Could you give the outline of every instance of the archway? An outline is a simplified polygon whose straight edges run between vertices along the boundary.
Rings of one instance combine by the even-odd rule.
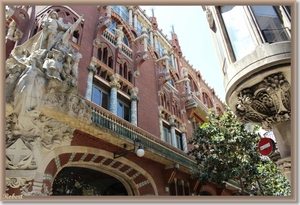
[[[128,195],[128,193],[124,185],[117,179],[105,173],[95,170],[87,168],[81,167],[65,167],[61,169],[54,179],[52,187],[52,195],[55,196],[69,195],[86,196],[92,196],[113,195],[117,195],[121,196]]]

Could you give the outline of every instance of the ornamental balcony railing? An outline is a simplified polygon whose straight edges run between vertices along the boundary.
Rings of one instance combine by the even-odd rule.
[[[190,169],[197,169],[197,165],[196,161],[189,156],[184,152],[155,136],[119,117],[104,109],[90,101],[86,100],[87,104],[91,108],[92,112],[92,121],[95,125],[99,127],[108,129],[113,132],[131,140],[138,138],[144,146],[152,150],[158,154],[174,162],[176,162]]]

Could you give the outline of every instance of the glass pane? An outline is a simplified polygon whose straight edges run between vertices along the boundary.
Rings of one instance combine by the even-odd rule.
[[[253,41],[250,35],[245,19],[243,8],[242,6],[222,6],[220,9],[221,14],[228,34],[231,44],[236,60],[238,60],[250,53],[255,49],[255,46]]]
[[[168,129],[164,127],[163,130],[164,140],[169,143],[170,143],[169,138],[169,133]]]
[[[102,93],[102,107],[108,110],[109,106],[108,108],[109,99],[108,94],[103,92]]]
[[[96,104],[101,106],[101,93],[98,88],[97,89],[94,85],[93,87],[92,94],[92,102],[94,102]]]
[[[124,119],[128,121],[130,121],[130,111],[129,107],[124,105]]]
[[[251,6],[251,8],[253,12],[257,22],[261,30],[266,41],[270,43],[275,42],[281,41],[285,41],[289,40],[288,36],[280,18],[279,18],[277,13],[274,7],[272,6]]]
[[[117,105],[117,115],[122,118],[123,118],[123,107],[122,103],[118,102]]]

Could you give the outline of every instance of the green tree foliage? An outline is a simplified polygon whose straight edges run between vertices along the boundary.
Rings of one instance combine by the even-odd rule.
[[[255,131],[260,127],[256,126],[253,132],[247,131],[243,125],[239,123],[233,112],[227,107],[226,112],[221,116],[210,111],[209,110],[208,121],[201,125],[196,131],[194,138],[189,141],[189,144],[193,144],[194,148],[187,154],[193,155],[197,161],[199,169],[193,173],[195,177],[199,177],[201,183],[205,184],[209,181],[213,182],[224,188],[225,188],[225,182],[232,180],[239,182],[242,190],[242,194],[263,195],[290,195],[290,186],[288,182],[278,170],[275,164],[268,158],[262,157],[258,151],[258,143],[260,138]]]

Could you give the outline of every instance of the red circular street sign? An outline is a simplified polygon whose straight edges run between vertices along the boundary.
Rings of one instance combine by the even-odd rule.
[[[258,147],[259,151],[262,155],[267,156],[273,153],[275,149],[275,143],[272,139],[268,138],[261,138],[261,140],[259,142]]]

